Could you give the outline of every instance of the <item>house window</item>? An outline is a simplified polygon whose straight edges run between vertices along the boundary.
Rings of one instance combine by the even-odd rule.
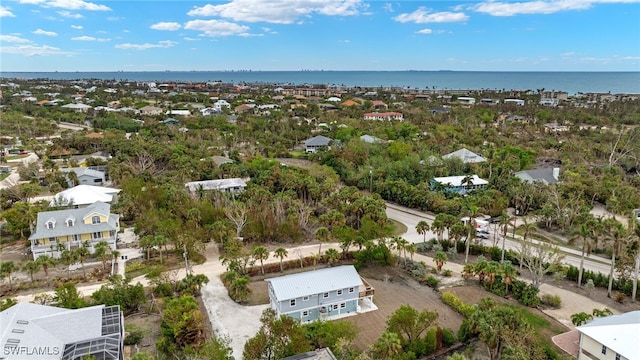
[[[74,224],[72,219],[68,219],[66,222],[67,227],[73,227]]]
[[[102,232],[95,232],[93,233],[92,234],[92,238],[95,239],[101,239],[102,237]]]
[[[310,297],[308,296],[304,296],[303,299],[303,301],[308,301]]]
[[[343,294],[343,290],[341,289],[336,291],[337,296],[341,296]]]
[[[346,303],[341,303],[340,306],[341,309],[345,309],[346,307]]]
[[[621,360],[621,355],[617,353],[616,354],[615,360]]]
[[[602,347],[601,353],[605,355],[606,355],[607,351],[607,348],[604,344]]]
[[[333,310],[337,310],[338,308],[338,304],[333,304],[335,305],[332,305]]]
[[[323,298],[328,298],[329,297],[329,293],[327,292],[326,291],[323,295]]]
[[[296,301],[295,299],[291,299],[290,301],[290,305],[291,307],[295,307],[296,305]]]
[[[308,317],[309,315],[309,311],[307,310],[303,311],[302,312],[302,317]]]
[[[81,240],[80,237],[80,235],[75,234],[73,235],[72,236],[72,240],[75,242],[77,242]]]
[[[353,293],[355,291],[354,287],[350,287],[352,288],[349,288],[349,293]]]
[[[56,238],[54,237],[50,237],[49,240],[50,243],[54,243],[56,242]]]
[[[92,216],[92,224],[100,224],[101,222],[100,216]]]
[[[54,229],[55,223],[52,221],[50,221],[46,223],[46,228],[49,229]]]

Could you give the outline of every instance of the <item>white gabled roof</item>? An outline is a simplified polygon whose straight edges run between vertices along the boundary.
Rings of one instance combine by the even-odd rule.
[[[454,158],[458,158],[464,163],[474,163],[485,162],[486,159],[479,155],[465,148],[461,149],[453,152],[442,156],[443,159]]]
[[[437,177],[432,179],[441,184],[456,187],[462,186],[462,182],[466,176],[451,176],[447,177]],[[488,181],[478,177],[477,175],[473,175],[471,181],[472,183],[469,185],[487,185]]]
[[[288,275],[267,279],[264,280],[270,283],[277,301],[283,301],[311,295],[353,287],[358,287],[364,284],[354,266],[350,265],[346,265]]]
[[[586,324],[576,328],[578,331],[628,359],[636,359],[640,351],[640,310],[618,315],[613,315],[601,318],[596,318]]]
[[[78,185],[72,188],[63,191],[56,194],[50,204],[50,206],[73,203],[73,205],[85,205],[92,204],[99,201],[109,203],[113,200],[113,196],[121,191],[120,189],[98,186],[86,185]]]

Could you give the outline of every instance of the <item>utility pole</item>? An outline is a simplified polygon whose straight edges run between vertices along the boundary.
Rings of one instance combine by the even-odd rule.
[[[185,264],[186,276],[190,275],[189,274],[189,272],[188,257],[186,248],[186,244],[184,244],[183,247],[183,256],[185,260]]]
[[[372,169],[371,167],[369,171],[370,183],[370,193],[373,193],[372,176],[373,176],[372,173]]]

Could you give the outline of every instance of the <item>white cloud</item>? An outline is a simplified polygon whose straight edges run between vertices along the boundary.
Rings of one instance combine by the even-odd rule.
[[[512,16],[522,14],[550,14],[563,11],[582,10],[591,8],[594,4],[601,3],[639,3],[640,0],[535,0],[533,1],[510,2],[486,1],[476,5],[471,6],[470,9],[478,12],[485,13],[494,16]]]
[[[148,43],[140,44],[133,44],[129,43],[119,44],[115,45],[115,48],[127,50],[145,50],[155,48],[169,48],[174,46],[179,43],[168,40],[164,41],[160,41],[155,44]]]
[[[107,42],[111,40],[112,39],[104,38],[97,38],[89,36],[81,36],[79,37],[75,37],[71,38],[71,40],[78,41],[88,41],[103,42]]]
[[[250,28],[248,26],[240,25],[233,23],[215,20],[193,20],[188,22],[184,25],[184,29],[202,31],[204,36],[214,37],[231,36],[235,35],[244,36],[248,36]]]
[[[18,36],[10,35],[0,35],[0,41],[4,42],[13,43],[28,43],[31,41],[30,40],[22,38]]]
[[[54,32],[42,30],[43,29],[38,29],[32,32],[32,33],[37,35],[41,35],[53,37],[57,36],[58,34]]]
[[[0,18],[5,17],[15,17],[15,16],[10,10],[8,7],[0,6]]]
[[[434,30],[427,28],[420,30],[415,33],[422,34],[432,34]]]
[[[64,10],[56,12],[60,15],[66,18],[80,19],[84,17],[83,15],[76,13],[70,13],[72,12],[65,10]]]
[[[42,2],[37,1],[31,2],[41,4],[45,7],[50,7],[61,8],[71,10],[78,10],[101,11],[109,11],[112,9],[107,6],[84,1],[82,0],[53,0]]]
[[[199,41],[202,39],[188,37],[184,37],[183,40],[188,41]]]
[[[0,53],[9,54],[15,54],[27,56],[43,56],[50,55],[71,54],[62,51],[58,48],[53,47],[44,45],[39,46],[37,45],[21,45],[23,46],[7,47],[0,47]]]
[[[411,13],[403,13],[393,18],[396,22],[406,23],[410,22],[419,24],[430,23],[461,22],[468,21],[469,16],[461,12],[439,12],[431,13],[428,9],[421,7]]]
[[[201,7],[195,7],[186,14],[192,16],[215,16],[233,19],[234,21],[261,22],[261,21],[273,23],[288,24],[294,23],[297,19],[314,14],[318,14],[330,16],[347,16],[358,15],[361,8],[367,8],[360,0],[282,0],[278,1],[266,0],[232,0],[230,3],[215,5],[208,4]]]
[[[83,28],[83,26],[79,25],[71,25],[71,28],[78,30],[82,30]]]
[[[157,23],[150,26],[151,29],[158,30],[175,31],[181,29],[181,25],[179,23],[173,22],[159,22],[161,23]]]
[[[393,5],[390,3],[385,3],[383,7],[383,10],[387,12],[394,12]]]

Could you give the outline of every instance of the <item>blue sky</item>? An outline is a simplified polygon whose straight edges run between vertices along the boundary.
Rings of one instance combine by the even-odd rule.
[[[166,1],[162,0],[96,1],[74,0],[5,0],[0,3],[0,71],[101,71],[228,70],[438,70],[501,71],[640,71],[640,0],[632,0],[436,1],[295,0]]]

